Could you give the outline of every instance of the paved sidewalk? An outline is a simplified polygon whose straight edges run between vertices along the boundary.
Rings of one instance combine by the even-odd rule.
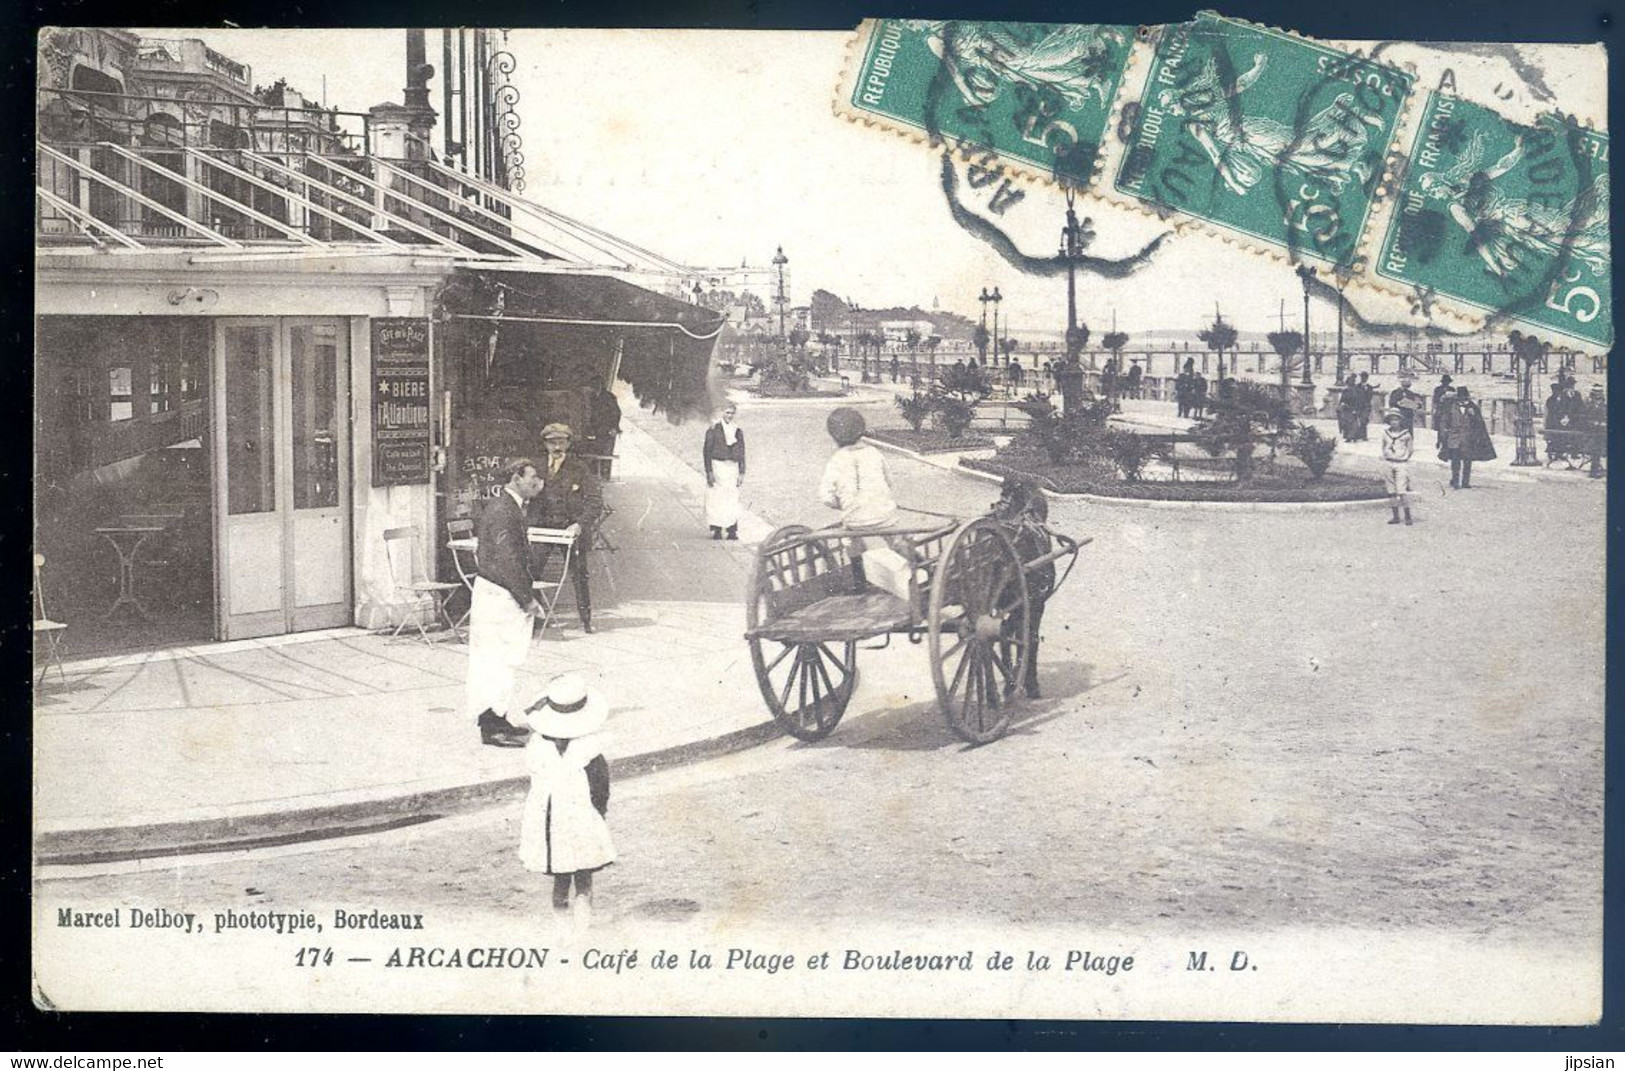
[[[209,850],[407,820],[522,792],[522,751],[481,746],[473,721],[462,708],[467,646],[444,639],[433,644],[343,630],[70,662],[65,687],[53,673],[35,700],[35,817],[41,861],[136,857],[184,849]],[[549,676],[571,669],[603,689],[610,705],[612,757],[623,771],[683,761],[777,735],[756,687],[743,634],[743,598],[757,541],[771,529],[761,519],[746,517],[738,543],[709,541],[702,520],[704,479],[638,428],[640,414],[627,418],[606,532],[618,551],[594,555],[595,635],[581,633],[565,596],[557,624],[536,638],[521,676],[521,689],[538,693]]]

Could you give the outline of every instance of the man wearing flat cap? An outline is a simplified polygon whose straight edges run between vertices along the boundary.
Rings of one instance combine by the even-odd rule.
[[[573,437],[570,425],[551,422],[543,428],[542,437],[545,453],[542,468],[542,488],[531,504],[532,524],[551,529],[574,529],[578,535],[568,564],[583,631],[594,632],[588,574],[589,550],[592,538],[591,524],[596,519],[600,493],[595,479],[585,463],[570,453]],[[535,546],[537,573],[559,548],[548,543]]]

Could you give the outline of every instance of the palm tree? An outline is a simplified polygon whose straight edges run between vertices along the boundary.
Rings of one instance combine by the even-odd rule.
[[[937,350],[944,340],[940,335],[932,334],[923,341],[928,353],[931,379],[935,383],[937,368]]]
[[[1211,326],[1198,332],[1198,337],[1211,349],[1218,353],[1218,375],[1221,380],[1225,378],[1224,352],[1237,346],[1238,333],[1235,327],[1224,322],[1221,315],[1216,312],[1216,319]]]
[[[1303,347],[1303,336],[1298,331],[1284,331],[1270,332],[1266,338],[1280,357],[1280,388],[1282,398],[1288,398],[1290,391],[1290,378],[1294,363],[1293,358]]]
[[[1112,353],[1114,358],[1120,358],[1121,351],[1126,345],[1129,340],[1128,334],[1124,332],[1119,332],[1115,330],[1106,334],[1101,341],[1103,347]]]
[[[877,334],[868,330],[864,330],[857,333],[857,340],[861,362],[861,378],[864,383],[869,381],[868,351],[874,348],[878,362],[878,338]]]

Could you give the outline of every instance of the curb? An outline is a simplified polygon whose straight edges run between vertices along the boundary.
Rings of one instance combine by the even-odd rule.
[[[509,803],[525,796],[529,778],[521,775],[432,787],[399,785],[383,788],[378,796],[283,809],[192,818],[183,816],[140,824],[58,829],[38,832],[33,840],[35,867],[83,867],[189,855],[210,855],[384,832]],[[610,769],[616,779],[631,779],[743,751],[773,741],[784,732],[772,719],[746,727],[637,754],[611,758]],[[657,457],[673,465],[672,478],[685,480],[689,489],[704,493],[703,473],[630,421],[628,431]],[[110,662],[151,660],[151,651],[134,655],[112,656]],[[755,514],[744,512],[741,523],[770,527]],[[243,641],[244,646],[262,646],[265,641]],[[277,645],[300,641],[278,638]],[[207,645],[211,653],[224,645]]]
[[[88,866],[176,856],[217,854],[313,841],[363,835],[411,826],[516,800],[528,791],[529,778],[521,776],[341,804],[265,813],[138,826],[92,828],[44,833],[35,839],[34,866]],[[769,721],[721,735],[610,761],[612,779],[628,780],[742,751],[770,742],[784,734],[777,722]]]
[[[1474,473],[1475,478],[1515,484],[1538,482],[1551,482],[1558,483],[1575,482],[1574,477],[1584,474],[1573,470],[1554,470],[1545,464],[1513,468],[1510,464],[1500,468],[1477,468]],[[1161,434],[1177,434],[1184,431],[1128,414],[1116,414],[1111,420],[1138,427],[1152,429]],[[1448,463],[1433,456],[1423,456],[1420,450],[1412,462],[1429,465],[1442,470],[1448,470]],[[1380,458],[1346,451],[1342,456],[1359,464],[1381,465]]]
[[[1062,501],[1084,501],[1103,505],[1167,510],[1208,510],[1240,512],[1292,513],[1307,512],[1337,512],[1387,506],[1390,500],[1386,497],[1329,502],[1203,502],[1126,498],[1081,492],[1058,492],[1044,488],[1046,498]],[[901,446],[865,436],[865,440],[880,448],[896,452],[937,468],[993,483],[1002,483],[1004,478],[998,474],[965,466],[960,459],[951,466],[932,459],[952,456],[941,454],[927,455]]]

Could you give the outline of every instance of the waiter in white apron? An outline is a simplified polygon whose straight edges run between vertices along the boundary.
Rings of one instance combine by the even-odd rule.
[[[741,510],[739,490],[745,475],[745,440],[742,432],[734,422],[736,407],[731,401],[723,407],[719,419],[708,428],[704,442],[703,459],[708,488],[705,501],[706,520],[713,540],[723,539],[737,540]]]
[[[517,671],[529,650],[534,616],[542,612],[533,590],[529,563],[525,504],[539,493],[544,483],[534,460],[520,457],[506,466],[507,483],[499,494],[486,501],[477,519],[478,571],[472,594],[466,698],[468,712],[476,714],[483,744],[501,747],[523,747],[530,732],[507,719],[513,707]]]

